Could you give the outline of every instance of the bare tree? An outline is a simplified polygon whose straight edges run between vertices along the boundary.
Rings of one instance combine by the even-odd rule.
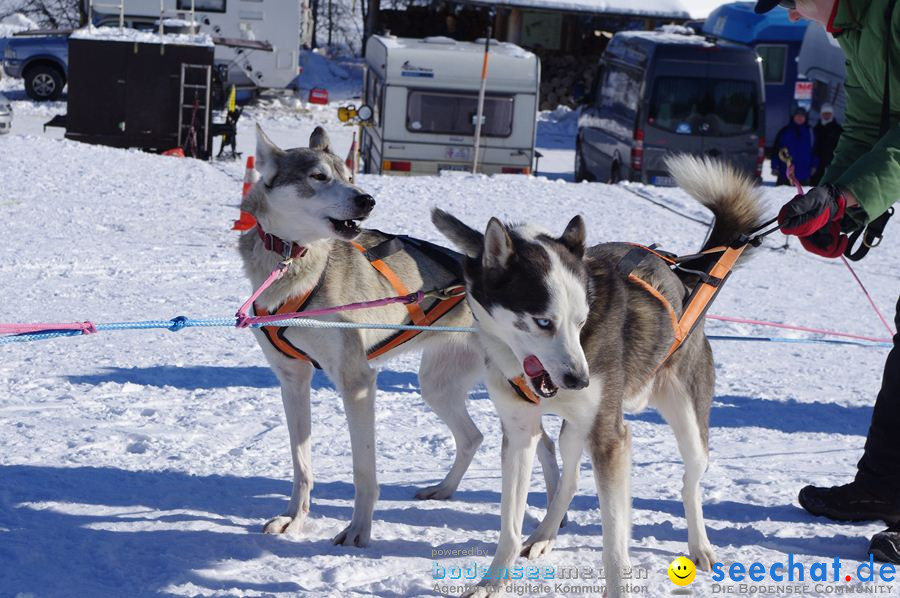
[[[317,3],[317,24],[316,31],[325,35],[329,42],[331,52],[343,53],[353,55],[358,54],[362,47],[363,29],[363,22],[356,4],[367,0],[324,0]]]
[[[50,28],[72,28],[82,26],[87,23],[87,14],[85,2],[81,0],[8,0],[3,3],[3,10],[0,10],[0,18],[16,13],[21,13],[36,21],[42,26]]]

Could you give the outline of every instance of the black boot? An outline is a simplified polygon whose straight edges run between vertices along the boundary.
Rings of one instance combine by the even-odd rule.
[[[856,521],[885,520],[889,525],[900,521],[900,507],[895,500],[890,500],[873,494],[855,481],[845,485],[828,488],[809,486],[802,488],[798,496],[800,505],[811,514],[827,517],[831,519],[843,521]]]
[[[874,557],[875,561],[900,564],[900,522],[893,525],[886,530],[875,535],[871,540],[869,551]]]

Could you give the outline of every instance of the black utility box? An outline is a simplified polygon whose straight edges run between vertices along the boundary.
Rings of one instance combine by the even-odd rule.
[[[205,159],[211,152],[212,138],[209,134],[211,117],[210,96],[214,49],[212,45],[201,45],[94,38],[80,38],[73,36],[69,41],[68,104],[65,122],[67,138],[84,142],[119,147],[133,147],[153,151],[165,151],[182,146],[186,154]]]

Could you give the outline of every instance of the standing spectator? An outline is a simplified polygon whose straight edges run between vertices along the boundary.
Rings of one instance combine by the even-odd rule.
[[[782,148],[787,149],[794,167],[795,176],[802,184],[807,185],[817,165],[813,150],[813,138],[812,131],[807,121],[807,111],[801,107],[797,107],[794,111],[790,122],[777,133],[773,147],[772,160],[772,171],[777,177],[776,185],[786,185],[791,184],[787,176],[786,165],[779,157],[779,153]]]
[[[818,185],[826,168],[830,165],[839,139],[843,129],[834,118],[833,105],[826,103],[821,106],[820,113],[820,120],[813,129],[814,137],[813,153],[818,162],[817,169],[811,180],[811,185]]]

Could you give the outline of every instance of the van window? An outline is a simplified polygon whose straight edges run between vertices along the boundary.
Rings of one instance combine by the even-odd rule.
[[[478,94],[470,94],[447,92],[411,91],[408,93],[406,121],[407,130],[417,133],[434,133],[464,135],[474,135]],[[509,137],[512,132],[514,100],[513,96],[487,96],[484,102],[482,135],[493,137]]]
[[[681,77],[658,77],[655,82],[648,118],[648,124],[674,133],[713,136],[727,136],[757,131],[758,114],[756,85],[751,81],[727,80]]]
[[[226,13],[226,0],[193,0],[194,10],[205,12],[215,12]],[[192,0],[177,0],[176,6],[178,10],[190,11],[192,7]]]
[[[600,108],[626,120],[632,121],[636,119],[640,97],[641,77],[641,72],[622,68],[615,65],[607,65],[603,72],[603,81],[598,90],[598,103]]]
[[[756,50],[762,61],[762,67],[765,84],[779,84],[784,83],[787,53],[788,49],[786,45],[757,45]]]

